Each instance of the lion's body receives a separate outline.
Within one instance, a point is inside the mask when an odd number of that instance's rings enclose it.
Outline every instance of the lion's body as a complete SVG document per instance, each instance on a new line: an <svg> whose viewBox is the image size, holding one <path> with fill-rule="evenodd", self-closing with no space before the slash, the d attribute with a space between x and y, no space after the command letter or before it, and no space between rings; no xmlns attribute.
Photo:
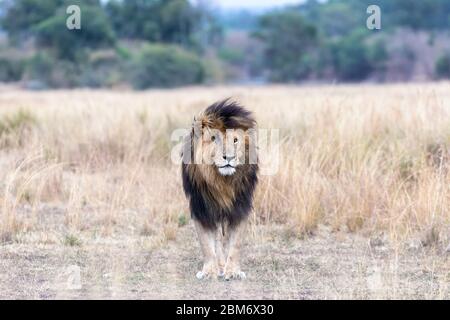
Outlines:
<svg viewBox="0 0 450 320"><path fill-rule="evenodd" d="M202 160L211 158L214 163L207 163L192 161L183 161L182 168L183 187L190 203L191 215L197 227L201 244L207 260L203 269L203 273L208 274L214 268L212 259L218 259L218 269L228 268L219 260L223 248L213 248L215 233L225 237L230 243L225 246L228 251L228 264L232 276L240 273L237 261L238 233L252 209L253 194L257 183L258 163L250 161L251 150L257 152L252 137L247 131L255 129L256 124L250 112L235 103L230 103L226 100L208 107L194 122L193 128L186 140L183 151L183 158ZM218 145L214 141L215 137L213 131L225 134L231 129L245 131L242 141L242 153L237 152L235 146L230 155L224 146L227 138L223 138L223 143ZM232 166L221 158L235 160ZM219 162L226 162L225 167L220 167ZM234 138L235 145L238 139ZM226 230L228 234L222 233ZM196 132L196 127L200 133ZM242 163L238 164L239 159Z"/></svg>

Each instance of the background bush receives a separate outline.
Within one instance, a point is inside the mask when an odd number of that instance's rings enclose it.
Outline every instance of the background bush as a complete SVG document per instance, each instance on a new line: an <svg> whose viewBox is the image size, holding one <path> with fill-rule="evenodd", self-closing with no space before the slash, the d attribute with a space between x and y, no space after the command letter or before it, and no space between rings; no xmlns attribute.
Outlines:
<svg viewBox="0 0 450 320"><path fill-rule="evenodd" d="M0 57L0 81L3 82L12 82L21 80L23 74L24 68L24 63L22 60L9 57Z"/></svg>
<svg viewBox="0 0 450 320"><path fill-rule="evenodd" d="M442 55L436 62L435 70L437 78L450 78L450 53L449 53Z"/></svg>
<svg viewBox="0 0 450 320"><path fill-rule="evenodd" d="M450 2L446 0L323 0L307 0L295 5L270 10L218 11L208 1L170 0L0 0L0 81L5 82L24 80L22 84L29 88L86 86L91 87L131 86L141 89L153 87L173 87L192 84L226 82L247 83L321 81L332 82L430 80L438 78L450 78L450 58L441 52L450 52ZM382 32L366 30L367 7L372 4L378 4L383 9ZM67 5L80 5L82 30L67 30ZM436 68L424 68L431 62Z"/></svg>
<svg viewBox="0 0 450 320"><path fill-rule="evenodd" d="M368 76L372 70L372 66L369 59L369 49L367 45L364 41L364 32L358 31L342 38L332 45L333 63L337 77L345 81L361 81L368 77Z"/></svg>
<svg viewBox="0 0 450 320"><path fill-rule="evenodd" d="M175 45L147 44L133 57L129 67L130 71L131 81L134 87L138 89L143 89L151 87L173 87L191 84L197 84L203 82L205 75L205 69L199 57Z"/></svg>

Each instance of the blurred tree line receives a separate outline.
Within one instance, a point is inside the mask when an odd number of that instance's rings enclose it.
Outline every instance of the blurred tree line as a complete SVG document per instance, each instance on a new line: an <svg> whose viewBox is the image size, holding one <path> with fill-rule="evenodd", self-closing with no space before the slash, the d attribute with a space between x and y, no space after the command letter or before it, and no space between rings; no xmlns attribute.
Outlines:
<svg viewBox="0 0 450 320"><path fill-rule="evenodd" d="M410 67L413 68L415 60L432 58L435 62L435 70L424 76L450 77L448 63L450 56L450 39L447 35L450 28L450 1L446 0L330 0L323 2L308 0L304 4L281 11L267 14L261 17L255 33L264 43L264 63L270 70L270 78L275 81L296 81L308 78L319 79L334 79L342 81L362 81L372 76L375 80L381 81L386 79L387 68L396 69L394 55L410 61ZM370 5L377 5L381 8L382 18L382 30L369 30L366 26L366 21L369 16L366 11ZM421 49L420 45L413 46L399 39L399 33L414 35L420 32L428 38ZM447 34L446 42L441 49L433 43L436 33ZM436 52L427 52L425 46L436 47ZM390 45L393 40L400 48ZM406 74L402 80L410 80ZM438 57L430 57L431 53Z"/></svg>
<svg viewBox="0 0 450 320"><path fill-rule="evenodd" d="M203 62L200 57L204 50L220 31L216 26L206 7L194 7L188 0L129 0L125 1L113 0L105 2L98 0L6 0L2 4L1 26L8 36L10 46L19 52L24 50L34 53L30 56L21 54L9 56L0 53L0 80L11 81L22 79L35 80L36 86L65 87L88 86L94 87L115 85L122 83L131 83L137 88L145 88L155 86L167 87L206 82L207 73ZM81 30L68 30L66 23L68 16L65 9L70 5L78 5L81 9Z"/></svg>
<svg viewBox="0 0 450 320"><path fill-rule="evenodd" d="M207 0L190 1L186 0L5 0L0 3L0 29L7 35L6 40L0 40L0 81L21 81L31 88L88 86L93 87L110 87L130 84L137 89L252 79L279 82L295 82L307 80L358 81L368 80L383 81L394 79L411 81L413 65L425 73L428 78L450 78L450 42L447 35L450 25L450 0L330 0L326 1L308 0L300 5L275 10L261 14L247 11L218 13ZM372 31L366 28L367 6L377 4L382 10L382 30ZM81 7L81 30L70 30L66 27L67 7L75 4Z"/></svg>

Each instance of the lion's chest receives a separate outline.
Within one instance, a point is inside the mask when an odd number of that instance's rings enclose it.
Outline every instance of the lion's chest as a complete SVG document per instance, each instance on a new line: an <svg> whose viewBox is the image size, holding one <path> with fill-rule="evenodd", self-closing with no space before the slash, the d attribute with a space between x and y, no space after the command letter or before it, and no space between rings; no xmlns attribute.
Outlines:
<svg viewBox="0 0 450 320"><path fill-rule="evenodd" d="M214 185L208 185L208 191L207 193L210 201L214 202L219 207L224 209L228 209L232 208L235 200L235 189L231 183L229 184L223 183L219 183Z"/></svg>

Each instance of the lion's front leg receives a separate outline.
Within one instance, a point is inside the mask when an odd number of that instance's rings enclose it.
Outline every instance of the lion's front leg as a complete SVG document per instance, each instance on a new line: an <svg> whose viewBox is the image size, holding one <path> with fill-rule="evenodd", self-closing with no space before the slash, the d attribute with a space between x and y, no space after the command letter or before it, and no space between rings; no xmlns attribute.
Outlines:
<svg viewBox="0 0 450 320"><path fill-rule="evenodd" d="M224 274L225 280L238 279L245 279L246 277L245 273L241 271L240 264L240 259L239 255L242 238L245 231L246 225L246 221L243 221L238 225L234 227L227 227L227 233L225 239L225 246L227 255Z"/></svg>
<svg viewBox="0 0 450 320"><path fill-rule="evenodd" d="M199 279L204 279L212 277L217 277L218 273L218 267L216 257L216 230L209 230L203 227L200 222L199 222L194 219L195 228L196 228L200 244L204 257L204 262L202 270L197 273L196 276Z"/></svg>
<svg viewBox="0 0 450 320"><path fill-rule="evenodd" d="M216 254L216 258L218 269L218 276L223 278L224 274L225 265L226 259L225 261L224 242L224 236L223 231L224 231L222 226L218 226L216 233L215 244Z"/></svg>

